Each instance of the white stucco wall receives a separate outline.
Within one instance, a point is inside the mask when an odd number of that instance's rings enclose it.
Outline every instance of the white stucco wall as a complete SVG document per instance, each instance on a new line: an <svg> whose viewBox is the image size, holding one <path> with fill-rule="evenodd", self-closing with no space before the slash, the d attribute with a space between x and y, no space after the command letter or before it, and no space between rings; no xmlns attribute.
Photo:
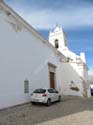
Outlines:
<svg viewBox="0 0 93 125"><path fill-rule="evenodd" d="M32 90L39 87L48 87L50 86L48 68L48 62L52 63L52 64L56 65L56 86L58 89L60 84L61 86L61 78L59 77L60 71L59 72L60 65L58 59L58 58L52 49L50 48L32 33L25 27L20 31L16 32L15 31L11 25L6 21L10 19L6 16L6 14L1 11L0 14L0 109L7 107L13 106L14 105L19 104L30 101L30 95ZM27 94L24 93L24 81L25 79L29 80L29 86L30 92Z"/></svg>
<svg viewBox="0 0 93 125"><path fill-rule="evenodd" d="M63 82L62 86L63 84L62 89L62 93L65 95L70 95L83 96L82 93L83 95L83 87L82 80L81 80L79 75L77 71L75 71L75 70L71 64L72 63L64 63L63 61L62 65L62 69L61 67L62 71L62 84ZM71 81L73 81L73 86L80 88L79 89L79 91L72 90L70 89Z"/></svg>

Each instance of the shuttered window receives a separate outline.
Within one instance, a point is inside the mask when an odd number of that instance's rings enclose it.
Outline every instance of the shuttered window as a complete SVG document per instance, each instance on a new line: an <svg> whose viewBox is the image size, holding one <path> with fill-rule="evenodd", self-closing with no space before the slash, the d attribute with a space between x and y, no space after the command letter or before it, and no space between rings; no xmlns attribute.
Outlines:
<svg viewBox="0 0 93 125"><path fill-rule="evenodd" d="M30 81L26 80L24 82L24 93L29 93L29 82Z"/></svg>

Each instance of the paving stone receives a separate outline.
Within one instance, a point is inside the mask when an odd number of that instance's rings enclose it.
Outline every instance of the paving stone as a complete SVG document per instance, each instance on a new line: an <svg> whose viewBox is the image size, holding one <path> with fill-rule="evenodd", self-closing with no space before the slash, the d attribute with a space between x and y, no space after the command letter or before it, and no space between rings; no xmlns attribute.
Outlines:
<svg viewBox="0 0 93 125"><path fill-rule="evenodd" d="M16 107L1 111L0 112L0 125L69 125L93 125L93 97L89 98L84 98L68 96L64 96L62 100L62 102L58 103L54 103L49 107L48 107L44 105L31 105L30 103L28 104Z"/></svg>

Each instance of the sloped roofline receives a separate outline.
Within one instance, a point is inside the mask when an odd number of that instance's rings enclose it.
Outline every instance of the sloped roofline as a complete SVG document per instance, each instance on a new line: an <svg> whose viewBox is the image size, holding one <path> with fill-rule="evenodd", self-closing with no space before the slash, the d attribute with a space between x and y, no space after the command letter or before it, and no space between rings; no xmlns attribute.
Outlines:
<svg viewBox="0 0 93 125"><path fill-rule="evenodd" d="M26 21L18 14L9 6L2 0L0 0L1 7L2 5L6 12L7 10L10 14L11 12L11 16L12 15L20 22L31 32L35 35L45 44L49 47L59 56L59 55L63 58L65 59L66 57L59 51L50 44L48 40L47 40L37 31Z"/></svg>

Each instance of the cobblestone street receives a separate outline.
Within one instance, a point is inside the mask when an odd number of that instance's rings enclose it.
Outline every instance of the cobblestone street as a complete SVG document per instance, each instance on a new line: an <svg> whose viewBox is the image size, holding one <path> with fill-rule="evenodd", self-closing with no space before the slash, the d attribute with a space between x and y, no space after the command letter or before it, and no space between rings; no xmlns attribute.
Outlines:
<svg viewBox="0 0 93 125"><path fill-rule="evenodd" d="M73 97L68 96L63 98L62 102L53 104L49 107L47 107L43 105L33 105L29 103L29 104L24 105L8 109L1 111L0 112L0 125L93 125L93 97L89 98L85 98Z"/></svg>

